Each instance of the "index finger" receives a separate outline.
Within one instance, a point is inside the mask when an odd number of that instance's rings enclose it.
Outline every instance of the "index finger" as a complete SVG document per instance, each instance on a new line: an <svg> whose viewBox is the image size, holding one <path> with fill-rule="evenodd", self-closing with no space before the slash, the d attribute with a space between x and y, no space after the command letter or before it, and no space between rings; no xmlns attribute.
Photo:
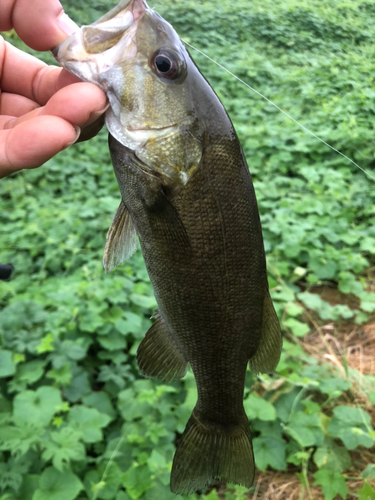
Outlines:
<svg viewBox="0 0 375 500"><path fill-rule="evenodd" d="M78 78L59 68L54 66L49 66L36 58L18 49L7 43L0 36L0 86L2 91L22 95L34 101L40 105L44 105L58 89L69 84L79 82Z"/></svg>
<svg viewBox="0 0 375 500"><path fill-rule="evenodd" d="M14 28L17 33L24 42L30 47L36 50L41 51L49 50L53 48L63 41L78 28L64 13L62 6L58 0L1 0L0 5L0 31L6 31Z"/></svg>

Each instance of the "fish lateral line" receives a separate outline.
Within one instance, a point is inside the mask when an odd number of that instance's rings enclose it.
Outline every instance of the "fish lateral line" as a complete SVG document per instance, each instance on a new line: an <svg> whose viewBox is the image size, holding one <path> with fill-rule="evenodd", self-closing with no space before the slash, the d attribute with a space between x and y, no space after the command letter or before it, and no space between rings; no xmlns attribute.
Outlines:
<svg viewBox="0 0 375 500"><path fill-rule="evenodd" d="M272 101L247 83L225 67L216 61L208 55L185 40L181 39L185 45L187 45L202 55L222 69L259 96L265 100L292 121L296 124L303 130L313 137L338 154L354 165L366 175L371 179L375 181L375 177L354 161L339 150L335 148L314 133L298 121Z"/></svg>

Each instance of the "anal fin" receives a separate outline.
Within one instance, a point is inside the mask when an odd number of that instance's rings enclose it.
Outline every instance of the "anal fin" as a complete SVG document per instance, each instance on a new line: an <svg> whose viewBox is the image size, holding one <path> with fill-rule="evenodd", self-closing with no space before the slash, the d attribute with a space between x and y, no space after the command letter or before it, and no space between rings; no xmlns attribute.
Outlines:
<svg viewBox="0 0 375 500"><path fill-rule="evenodd" d="M147 378L157 378L169 382L181 378L186 374L187 368L187 362L183 355L180 351L172 335L160 314L155 313L156 320L146 334L137 351L137 360L140 372Z"/></svg>
<svg viewBox="0 0 375 500"><path fill-rule="evenodd" d="M103 265L106 272L107 273L129 258L137 249L137 237L135 228L128 211L122 200L108 232L106 244L103 259Z"/></svg>
<svg viewBox="0 0 375 500"><path fill-rule="evenodd" d="M269 294L267 292L263 306L263 316L261 337L259 346L257 352L249 361L250 370L254 373L271 373L275 370L280 358L282 345L282 336L278 319Z"/></svg>

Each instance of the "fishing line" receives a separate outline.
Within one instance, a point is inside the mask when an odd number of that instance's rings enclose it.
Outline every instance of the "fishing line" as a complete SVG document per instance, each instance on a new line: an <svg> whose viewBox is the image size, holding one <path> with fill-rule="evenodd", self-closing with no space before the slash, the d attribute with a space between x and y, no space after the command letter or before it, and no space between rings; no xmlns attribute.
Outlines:
<svg viewBox="0 0 375 500"><path fill-rule="evenodd" d="M192 45L186 41L182 39L184 43L202 55L218 66L240 82L254 92L273 106L295 123L302 129L306 132L325 145L343 157L354 165L370 178L375 181L375 177L368 172L359 165L353 160L340 151L329 144L307 128L282 109L276 104L269 99L244 81L236 75L206 54Z"/></svg>
<svg viewBox="0 0 375 500"><path fill-rule="evenodd" d="M94 485L98 487L97 488L94 493L93 500L97 500L97 498L101 488L106 485L105 484L105 480L108 474L110 466L111 466L114 461L114 459L125 438L125 434L122 434L114 450L113 451L109 460L102 475L99 485Z"/></svg>

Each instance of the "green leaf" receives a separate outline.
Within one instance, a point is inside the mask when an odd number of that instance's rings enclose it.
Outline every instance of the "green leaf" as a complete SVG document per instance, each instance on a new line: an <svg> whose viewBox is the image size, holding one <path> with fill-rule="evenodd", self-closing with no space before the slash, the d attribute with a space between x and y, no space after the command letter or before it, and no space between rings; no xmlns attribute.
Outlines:
<svg viewBox="0 0 375 500"><path fill-rule="evenodd" d="M79 325L80 329L84 332L94 332L101 326L106 322L102 317L99 312L92 310L88 310L83 312L80 316Z"/></svg>
<svg viewBox="0 0 375 500"><path fill-rule="evenodd" d="M61 472L52 467L49 467L44 470L40 477L39 483L39 487L35 492L31 500L74 500L83 487L82 483L76 475L69 471Z"/></svg>
<svg viewBox="0 0 375 500"><path fill-rule="evenodd" d="M366 301L361 301L360 306L360 307L363 311L371 313L375 311L375 303L373 300L372 302Z"/></svg>
<svg viewBox="0 0 375 500"><path fill-rule="evenodd" d="M122 415L125 420L133 420L143 416L149 412L151 408L150 404L144 401L140 401L134 397L134 389L130 388L120 392L118 398L118 408Z"/></svg>
<svg viewBox="0 0 375 500"><path fill-rule="evenodd" d="M16 366L13 361L12 358L12 352L7 350L0 350L0 378L4 378L8 377L12 375L16 372Z"/></svg>
<svg viewBox="0 0 375 500"><path fill-rule="evenodd" d="M111 417L111 419L116 418L116 412L112 405L111 400L107 392L101 391L94 391L89 394L83 398L83 402L86 406L95 408L97 410L101 413L104 413Z"/></svg>
<svg viewBox="0 0 375 500"><path fill-rule="evenodd" d="M366 314L360 311L357 311L355 318L355 323L358 325L360 325L367 322L369 318L370 317Z"/></svg>
<svg viewBox="0 0 375 500"><path fill-rule="evenodd" d="M361 424L366 425L371 425L371 417L368 413L363 410L359 408L352 407L346 406L336 406L333 411L335 418L336 418L351 425Z"/></svg>
<svg viewBox="0 0 375 500"><path fill-rule="evenodd" d="M320 280L321 279L329 280L334 278L337 270L337 264L331 260L325 261L325 259L321 258L320 261L316 260L310 262L310 266L312 270Z"/></svg>
<svg viewBox="0 0 375 500"><path fill-rule="evenodd" d="M260 432L261 437L271 437L277 440L281 440L283 431L280 420L278 419L272 421L266 421L256 420L252 422L252 426L255 430Z"/></svg>
<svg viewBox="0 0 375 500"><path fill-rule="evenodd" d="M369 483L365 482L363 487L362 489L358 489L357 491L359 495L359 500L375 500L375 490Z"/></svg>
<svg viewBox="0 0 375 500"><path fill-rule="evenodd" d="M303 336L310 331L310 329L308 325L293 318L288 318L288 319L284 321L284 323L285 327L291 331L295 336L299 337Z"/></svg>
<svg viewBox="0 0 375 500"><path fill-rule="evenodd" d="M245 411L249 419L252 420L257 419L267 421L271 421L276 419L276 411L273 405L255 393L251 393L248 398L244 401L244 405Z"/></svg>
<svg viewBox="0 0 375 500"><path fill-rule="evenodd" d="M58 470L62 472L65 466L70 463L71 460L80 461L85 459L85 447L80 441L82 434L80 432L68 427L64 427L58 432L51 432L49 439L45 439L41 444L43 449L42 458L47 461L52 459L53 466Z"/></svg>
<svg viewBox="0 0 375 500"><path fill-rule="evenodd" d="M140 295L134 293L130 295L130 300L135 304L141 307L146 309L153 310L157 308L157 303L154 297L152 296Z"/></svg>
<svg viewBox="0 0 375 500"><path fill-rule="evenodd" d="M131 500L131 498L126 492L122 491L121 491L117 493L116 498L115 500Z"/></svg>
<svg viewBox="0 0 375 500"><path fill-rule="evenodd" d="M39 426L43 426L48 425L54 415L58 410L58 408L62 403L60 392L55 388L47 386L43 386L34 391L25 391L18 394L14 400L14 420L21 425L25 422Z"/></svg>
<svg viewBox="0 0 375 500"><path fill-rule="evenodd" d="M350 456L348 452L344 447L336 445L332 439L322 446L317 448L314 454L313 458L315 463L319 469L323 468L328 470L334 473L340 473L345 471L349 469L351 465L351 460Z"/></svg>
<svg viewBox="0 0 375 500"><path fill-rule="evenodd" d="M83 397L91 392L91 385L89 380L89 376L88 372L80 368L73 371L73 378L70 385L64 388L63 391L64 396L71 402L73 403L77 401Z"/></svg>
<svg viewBox="0 0 375 500"><path fill-rule="evenodd" d="M148 466L150 470L150 471L154 473L167 466L167 463L164 456L160 454L157 450L154 449L151 454L147 461Z"/></svg>
<svg viewBox="0 0 375 500"><path fill-rule="evenodd" d="M288 392L282 393L276 400L274 404L278 418L286 424L289 420L292 409L296 410L302 409L302 405L299 396L298 398L301 389L299 387L295 387ZM298 348L296 355L300 356L300 352Z"/></svg>
<svg viewBox="0 0 375 500"><path fill-rule="evenodd" d="M338 397L345 391L351 388L352 384L349 380L342 379L338 377L326 379L319 380L319 387L322 392L329 395L331 397Z"/></svg>
<svg viewBox="0 0 375 500"><path fill-rule="evenodd" d="M36 474L28 474L23 477L23 481L20 489L18 493L17 499L22 500L32 500L33 494L36 490L38 488L39 480L40 476Z"/></svg>
<svg viewBox="0 0 375 500"><path fill-rule="evenodd" d="M68 364L65 364L61 367L57 369L53 369L49 370L46 374L47 378L53 379L56 383L57 384L61 386L69 386L67 385L71 384L72 378L71 366L70 363L66 363Z"/></svg>
<svg viewBox="0 0 375 500"><path fill-rule="evenodd" d="M297 295L300 300L309 308L315 311L319 314L322 319L339 319L339 314L335 310L335 308L321 298L319 295L308 292L302 292ZM344 309L345 314L347 311L347 309Z"/></svg>
<svg viewBox="0 0 375 500"><path fill-rule="evenodd" d="M22 483L22 474L26 472L27 468L18 460L12 457L5 463L0 461L0 490L5 490L10 489L17 492L19 491Z"/></svg>
<svg viewBox="0 0 375 500"><path fill-rule="evenodd" d="M144 333L142 329L142 322L141 317L134 313L129 311L125 311L124 315L125 319L121 319L117 321L114 325L117 330L123 335L127 335L129 333L137 334Z"/></svg>
<svg viewBox="0 0 375 500"><path fill-rule="evenodd" d="M150 471L147 466L143 466L133 465L129 470L124 473L122 483L130 497L135 500L142 496L146 491L152 487L152 482L150 476Z"/></svg>
<svg viewBox="0 0 375 500"><path fill-rule="evenodd" d="M97 499L107 500L111 500L115 497L122 480L122 471L114 461L107 463L102 463L97 470L91 470L85 475L84 483L86 487L86 492L91 500L95 494Z"/></svg>
<svg viewBox="0 0 375 500"><path fill-rule="evenodd" d="M27 382L28 385L31 385L42 377L44 373L44 367L46 363L45 361L38 360L34 360L22 364L17 366L17 371L16 376L18 380Z"/></svg>
<svg viewBox="0 0 375 500"><path fill-rule="evenodd" d="M323 442L324 436L319 415L315 414L310 415L299 411L294 413L288 425L285 429L301 446L306 447L317 445L321 445Z"/></svg>
<svg viewBox="0 0 375 500"><path fill-rule="evenodd" d="M121 307L117 306L112 306L112 307L108 309L104 312L102 313L102 317L108 322L115 323L123 317L124 313L123 309Z"/></svg>
<svg viewBox="0 0 375 500"><path fill-rule="evenodd" d="M334 437L341 438L347 449L351 450L361 445L370 448L375 442L372 426L371 428L371 418L368 413L361 409L345 406L339 406L333 409L334 415L328 427L328 432ZM369 430L373 433L370 435Z"/></svg>
<svg viewBox="0 0 375 500"><path fill-rule="evenodd" d="M323 302L319 295L310 293L308 292L305 292L298 294L298 298L309 308L315 310L320 310L318 309L322 307L322 302Z"/></svg>
<svg viewBox="0 0 375 500"><path fill-rule="evenodd" d="M368 464L362 473L362 477L365 479L371 479L375 480L375 464Z"/></svg>
<svg viewBox="0 0 375 500"><path fill-rule="evenodd" d="M361 283L360 283L356 280L354 275L349 275L351 276L347 279L340 279L339 283L339 287L338 287L340 291L347 294L352 293L352 294L360 296L363 292L363 287ZM340 277L343 276L344 273L340 273ZM346 273L344 274L348 274L350 273Z"/></svg>
<svg viewBox="0 0 375 500"><path fill-rule="evenodd" d="M321 412L321 408L319 404L314 402L309 399L304 399L306 400L301 400L302 405L306 408L306 411L310 414L319 413Z"/></svg>
<svg viewBox="0 0 375 500"><path fill-rule="evenodd" d="M72 360L76 361L80 360L84 358L86 354L86 350L83 346L79 345L77 341L76 342L68 340L67 340L62 343L62 351L66 353L67 357Z"/></svg>
<svg viewBox="0 0 375 500"><path fill-rule="evenodd" d="M101 441L103 437L101 429L107 426L111 419L108 415L98 412L96 409L83 406L74 406L69 413L69 422L72 427L78 430L82 433L83 439L86 443L92 443Z"/></svg>
<svg viewBox="0 0 375 500"><path fill-rule="evenodd" d="M20 422L21 427L15 426L6 426L4 425L0 426L0 442L2 450L10 450L14 454L18 453L22 455L26 454L31 448L38 446L41 440L41 436L44 432L43 427L36 428L32 425L28 425L25 421Z"/></svg>
<svg viewBox="0 0 375 500"><path fill-rule="evenodd" d="M268 465L277 470L286 470L286 459L285 461L286 446L284 440L266 437L258 437L253 440L253 444L256 467L262 471L266 470Z"/></svg>
<svg viewBox="0 0 375 500"><path fill-rule="evenodd" d="M50 352L54 351L54 349L53 345L55 340L53 334L49 333L42 338L37 348L37 353L42 354L46 352Z"/></svg>
<svg viewBox="0 0 375 500"><path fill-rule="evenodd" d="M317 471L314 475L315 480L314 485L321 485L325 500L332 500L337 496L335 495L340 495L344 500L346 497L348 488L346 484L343 476L339 473L334 473L325 469Z"/></svg>
<svg viewBox="0 0 375 500"><path fill-rule="evenodd" d="M170 491L169 484L162 484L159 480L155 479L151 488L146 491L142 497L142 500L157 500L161 499L164 500L176 500L176 495ZM194 500L199 497L196 495L192 495L186 498L190 500Z"/></svg>
<svg viewBox="0 0 375 500"><path fill-rule="evenodd" d="M295 303L288 303L286 307L286 312L288 316L296 317L297 316L301 315L303 312L303 308Z"/></svg>
<svg viewBox="0 0 375 500"><path fill-rule="evenodd" d="M214 488L209 494L204 496L204 500L220 500L218 496L217 492Z"/></svg>
<svg viewBox="0 0 375 500"><path fill-rule="evenodd" d="M122 349L121 350L125 349L126 345L126 341L123 336L119 333L115 331L110 333L106 336L102 336L98 337L98 340L102 347L110 351L118 350Z"/></svg>
<svg viewBox="0 0 375 500"><path fill-rule="evenodd" d="M297 451L293 451L288 454L287 458L287 462L299 466L305 462L309 461L310 455L309 451L301 451L300 447L298 445ZM289 451L293 448L289 442L288 451ZM302 483L303 483L303 474L302 477L299 476Z"/></svg>

